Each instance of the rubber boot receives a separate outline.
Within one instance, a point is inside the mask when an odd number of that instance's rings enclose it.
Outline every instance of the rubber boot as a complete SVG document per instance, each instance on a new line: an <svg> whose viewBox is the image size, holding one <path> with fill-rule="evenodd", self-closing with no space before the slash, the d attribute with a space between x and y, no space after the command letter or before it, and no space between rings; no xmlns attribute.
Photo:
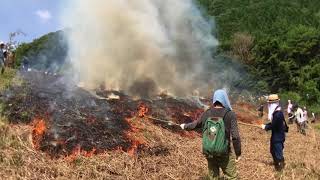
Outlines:
<svg viewBox="0 0 320 180"><path fill-rule="evenodd" d="M285 168L285 160L284 159L280 161L280 166L281 170Z"/></svg>
<svg viewBox="0 0 320 180"><path fill-rule="evenodd" d="M277 161L274 162L275 170L280 172L281 171L282 171L285 166L285 163L284 158L283 160Z"/></svg>
<svg viewBox="0 0 320 180"><path fill-rule="evenodd" d="M274 166L276 171L281 171L280 162L274 162Z"/></svg>

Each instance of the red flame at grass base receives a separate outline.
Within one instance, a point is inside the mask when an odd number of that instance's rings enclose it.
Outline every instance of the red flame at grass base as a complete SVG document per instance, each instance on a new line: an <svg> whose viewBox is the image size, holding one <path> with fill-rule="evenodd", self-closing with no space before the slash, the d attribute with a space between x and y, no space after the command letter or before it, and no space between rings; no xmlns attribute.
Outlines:
<svg viewBox="0 0 320 180"><path fill-rule="evenodd" d="M77 159L80 156L88 157L92 157L95 153L96 154L97 149L95 148L91 149L93 150L88 151L81 149L81 145L78 144L72 151L71 154L64 158L69 161L73 161Z"/></svg>
<svg viewBox="0 0 320 180"><path fill-rule="evenodd" d="M138 106L138 115L137 113L138 117L142 118L146 116L149 111L149 109L144 103L140 103Z"/></svg>
<svg viewBox="0 0 320 180"><path fill-rule="evenodd" d="M32 140L34 147L34 148L38 150L40 148L40 144L47 129L46 124L44 120L44 119L39 118L35 118L32 122L33 129L32 132Z"/></svg>

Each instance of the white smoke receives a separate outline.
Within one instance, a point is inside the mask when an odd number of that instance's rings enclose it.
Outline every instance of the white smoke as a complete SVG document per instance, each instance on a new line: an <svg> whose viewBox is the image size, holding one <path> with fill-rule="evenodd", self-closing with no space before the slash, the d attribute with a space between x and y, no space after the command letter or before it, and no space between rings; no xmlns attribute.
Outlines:
<svg viewBox="0 0 320 180"><path fill-rule="evenodd" d="M62 16L64 26L70 27L67 33L69 48L69 57L74 69L74 78L93 88L104 85L109 89L120 89L130 93L139 93L136 91L153 91L157 93L163 89L177 95L184 95L191 92L195 89L213 85L208 80L214 79L210 77L202 78L208 74L203 73L206 64L212 60L212 52L218 44L217 40L212 35L212 24L206 20L192 0L74 0L70 0Z"/></svg>

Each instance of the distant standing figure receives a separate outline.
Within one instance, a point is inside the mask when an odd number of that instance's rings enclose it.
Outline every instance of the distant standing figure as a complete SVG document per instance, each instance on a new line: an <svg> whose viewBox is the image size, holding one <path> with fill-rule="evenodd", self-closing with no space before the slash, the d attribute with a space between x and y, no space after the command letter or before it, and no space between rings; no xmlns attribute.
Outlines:
<svg viewBox="0 0 320 180"><path fill-rule="evenodd" d="M288 117L288 123L291 124L293 123L294 116L292 112L293 104L292 106L291 100L288 100L288 105L287 109Z"/></svg>
<svg viewBox="0 0 320 180"><path fill-rule="evenodd" d="M264 112L264 105L262 104L258 107L257 112L258 110L258 115L260 118L263 117L263 112L264 114L263 110Z"/></svg>
<svg viewBox="0 0 320 180"><path fill-rule="evenodd" d="M312 112L312 118L311 123L315 123L316 117L315 119L315 114L316 113Z"/></svg>
<svg viewBox="0 0 320 180"><path fill-rule="evenodd" d="M3 74L5 69L5 46L4 42L0 42L0 64L1 74Z"/></svg>
<svg viewBox="0 0 320 180"><path fill-rule="evenodd" d="M11 51L9 51L9 52L6 62L7 60L7 67L9 67L14 68L15 64L15 53Z"/></svg>
<svg viewBox="0 0 320 180"><path fill-rule="evenodd" d="M22 68L25 72L27 72L29 68L29 62L28 58L24 56L22 62L23 65Z"/></svg>
<svg viewBox="0 0 320 180"><path fill-rule="evenodd" d="M296 104L296 107L294 109L296 110L295 114L297 127L297 132L299 132L304 135L306 135L305 128L305 120L303 114L303 110L299 107Z"/></svg>
<svg viewBox="0 0 320 180"><path fill-rule="evenodd" d="M304 121L308 123L308 113L306 107L304 107L303 113Z"/></svg>

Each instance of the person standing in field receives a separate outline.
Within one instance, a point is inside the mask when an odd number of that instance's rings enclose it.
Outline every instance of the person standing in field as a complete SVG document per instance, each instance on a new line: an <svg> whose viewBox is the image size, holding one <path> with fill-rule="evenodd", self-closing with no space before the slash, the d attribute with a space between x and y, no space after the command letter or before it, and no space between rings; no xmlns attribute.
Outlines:
<svg viewBox="0 0 320 180"><path fill-rule="evenodd" d="M316 117L315 119L315 114L316 113L312 112L312 118L311 123L315 123Z"/></svg>
<svg viewBox="0 0 320 180"><path fill-rule="evenodd" d="M297 105L296 106L294 109L296 110L295 115L296 118L297 132L299 132L304 135L306 135L305 126L305 119L303 114L303 110Z"/></svg>
<svg viewBox="0 0 320 180"><path fill-rule="evenodd" d="M207 160L209 173L208 172L209 179L219 179L220 173L220 167L227 179L238 179L238 176L236 168L236 162L241 159L241 142L237 121L235 114L232 110L227 94L225 90L220 89L214 92L213 99L213 104L208 110L204 112L198 120L188 124L182 124L180 125L182 129L189 130L195 129L197 127L202 127L202 145L203 153ZM230 141L232 140L233 145L236 157L235 158L231 150Z"/></svg>
<svg viewBox="0 0 320 180"><path fill-rule="evenodd" d="M289 124L293 124L294 114L292 113L293 103L292 105L291 100L288 100L287 112L288 116L288 122Z"/></svg>
<svg viewBox="0 0 320 180"><path fill-rule="evenodd" d="M4 42L0 42L0 66L1 74L3 74L5 69L5 46Z"/></svg>
<svg viewBox="0 0 320 180"><path fill-rule="evenodd" d="M308 123L308 114L307 109L308 108L304 107L303 112L304 121L307 123Z"/></svg>
<svg viewBox="0 0 320 180"><path fill-rule="evenodd" d="M280 100L277 94L270 94L268 98L268 115L269 119L271 122L267 124L263 124L262 123L261 128L267 131L271 130L272 132L270 143L270 152L273 158L274 166L277 171L281 171L285 166L285 161L283 153L285 138L285 134L288 130L288 128L285 121L284 115L281 109L279 102Z"/></svg>
<svg viewBox="0 0 320 180"><path fill-rule="evenodd" d="M263 117L264 105L262 104L261 103L257 110L258 112L258 117L262 118Z"/></svg>

